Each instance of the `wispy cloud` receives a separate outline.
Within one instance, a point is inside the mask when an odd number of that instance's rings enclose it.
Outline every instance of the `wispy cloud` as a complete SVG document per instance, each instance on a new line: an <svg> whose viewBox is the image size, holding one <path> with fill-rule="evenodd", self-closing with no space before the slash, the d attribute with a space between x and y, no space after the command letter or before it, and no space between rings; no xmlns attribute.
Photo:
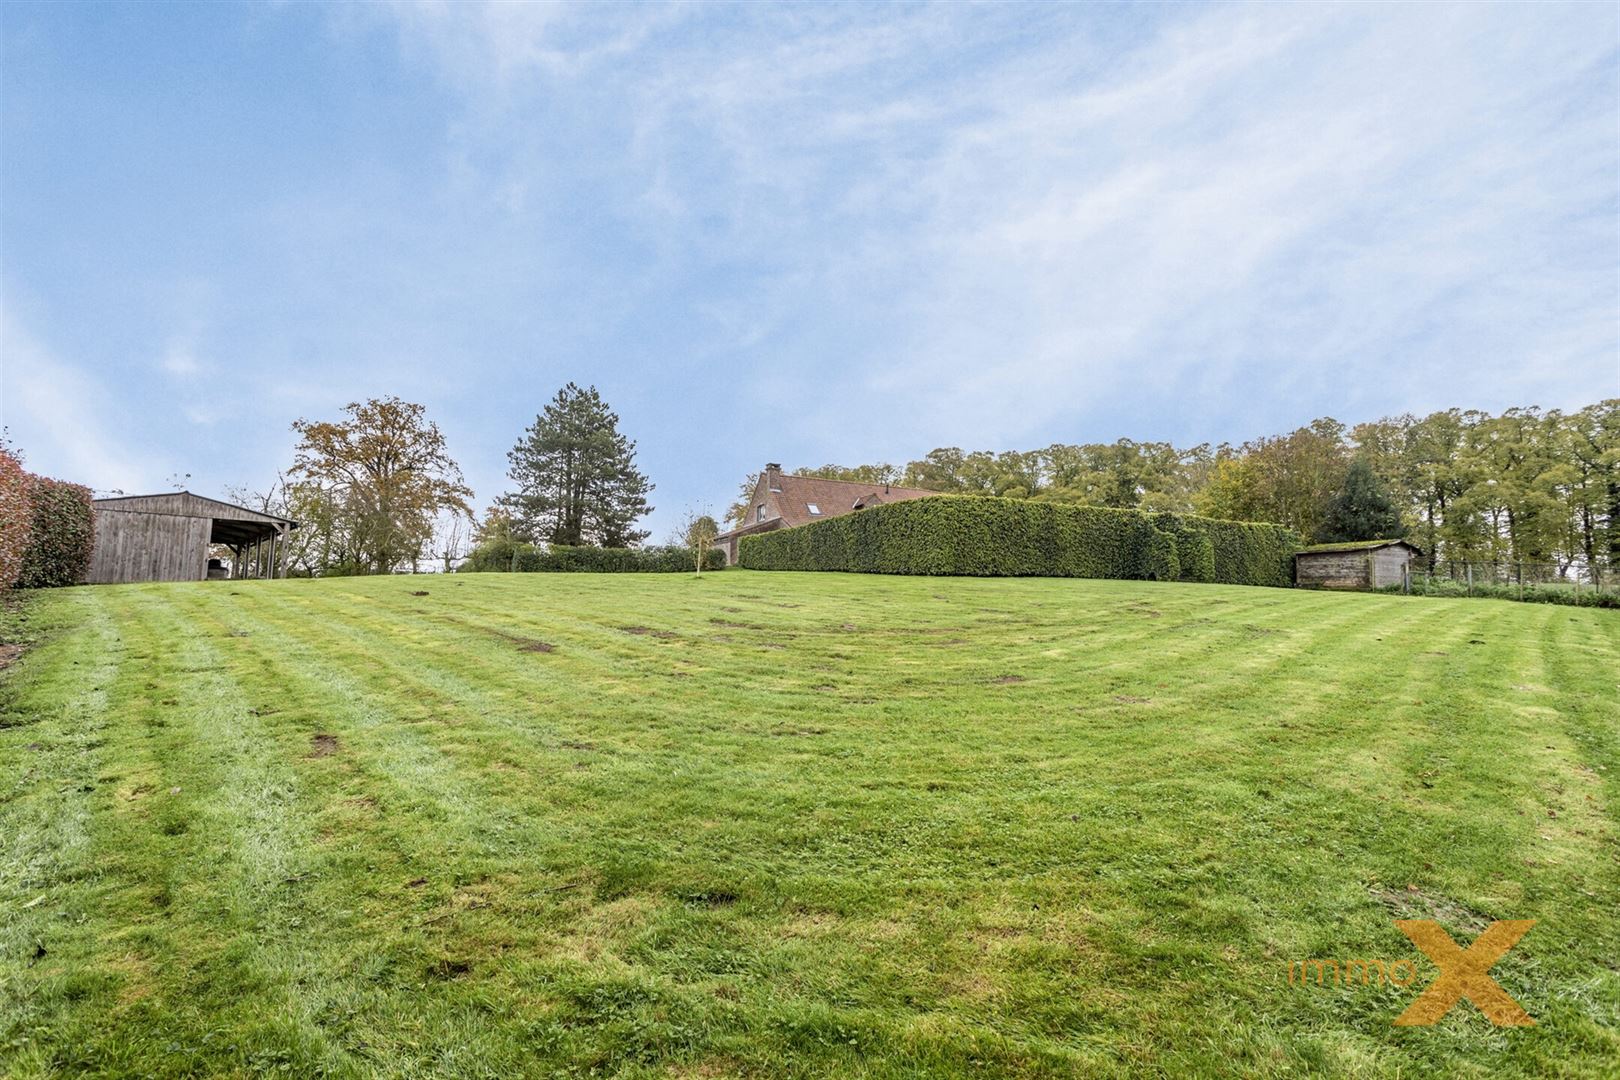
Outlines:
<svg viewBox="0 0 1620 1080"><path fill-rule="evenodd" d="M994 447L1133 436L1200 442L1280 431L1327 412L1348 420L1438 406L1572 405L1620 392L1620 139L1620 16L1612 5L466 4L145 8L111 36L96 5L39 5L6 20L4 158L7 304L26 280L33 345L6 343L5 408L38 465L63 473L136 472L126 445L195 473L202 487L261 482L290 456L289 422L387 392L426 403L484 499L501 489L505 450L558 385L595 381L624 418L667 509L725 499L736 477L762 461L901 460L939 445Z"/></svg>
<svg viewBox="0 0 1620 1080"><path fill-rule="evenodd" d="M0 419L27 456L29 466L95 487L97 491L151 489L163 473L152 457L118 435L123 426L116 421L116 411L97 378L54 355L19 323L17 317L0 307Z"/></svg>
<svg viewBox="0 0 1620 1080"><path fill-rule="evenodd" d="M860 398L912 400L903 417L886 416L895 448L944 440L1015 441L1067 426L1071 437L1120 435L1115 409L1161 398L1172 411L1220 409L1241 425L1288 397L1294 414L1441 405L1510 393L1560 404L1612 391L1620 361L1613 276L1593 269L1616 252L1616 15L1601 6L1223 6L1102 41L1096 23L1059 21L1036 9L858 9L850 16L781 8L665 48L648 49L646 31L560 59L567 35L553 15L513 31L484 17L430 25L407 11L401 33L444 58L501 51L502 116L520 115L528 100L512 79L529 76L528 94L556 93L567 79L611 82L646 193L637 210L689 269L725 257L757 265L754 286L706 301L716 332L803 364L824 339L793 340L805 304L820 304L868 348L858 363L829 362L843 393L809 395L801 426L859 446L875 438ZM761 398L797 381L773 366L755 382ZM485 76L474 65L445 63L473 97ZM802 304L776 302L787 288Z"/></svg>

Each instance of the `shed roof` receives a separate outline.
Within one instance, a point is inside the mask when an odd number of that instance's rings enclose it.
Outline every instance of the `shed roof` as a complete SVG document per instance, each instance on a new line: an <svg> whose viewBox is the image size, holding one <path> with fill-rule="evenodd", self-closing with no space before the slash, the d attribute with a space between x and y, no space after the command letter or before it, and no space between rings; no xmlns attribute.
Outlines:
<svg viewBox="0 0 1620 1080"><path fill-rule="evenodd" d="M178 491L149 495L118 496L92 500L97 509L117 511L257 522L293 527L298 524L293 520L195 494L188 491Z"/></svg>
<svg viewBox="0 0 1620 1080"><path fill-rule="evenodd" d="M297 521L183 491L150 495L122 496L93 500L93 505L98 512L142 514L211 520L209 542L234 546L261 541L280 533L298 528Z"/></svg>
<svg viewBox="0 0 1620 1080"><path fill-rule="evenodd" d="M1362 541L1341 542L1311 545L1301 549L1296 554L1310 554L1379 549L1394 546L1406 546L1421 555L1423 551L1419 546L1405 539L1394 538Z"/></svg>

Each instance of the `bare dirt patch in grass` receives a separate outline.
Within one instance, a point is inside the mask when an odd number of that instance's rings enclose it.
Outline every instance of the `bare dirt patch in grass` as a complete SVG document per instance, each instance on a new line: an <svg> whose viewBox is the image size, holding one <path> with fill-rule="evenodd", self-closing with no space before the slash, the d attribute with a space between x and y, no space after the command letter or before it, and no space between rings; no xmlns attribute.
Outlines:
<svg viewBox="0 0 1620 1080"><path fill-rule="evenodd" d="M1009 685L1022 683L1027 681L1026 677L1012 674L1003 674L992 679L991 682L996 685Z"/></svg>
<svg viewBox="0 0 1620 1080"><path fill-rule="evenodd" d="M432 970L434 975L441 979L454 979L466 975L472 971L473 966L470 961L462 958L445 957L437 961Z"/></svg>
<svg viewBox="0 0 1620 1080"><path fill-rule="evenodd" d="M471 620L457 617L453 615L438 616L442 621L465 627L475 632L486 634L517 645L520 651L538 653L550 653L556 648L550 643L500 628L483 626Z"/></svg>
<svg viewBox="0 0 1620 1080"><path fill-rule="evenodd" d="M619 628L624 632L636 636L650 636L656 639L665 640L672 639L677 636L671 631L655 629L638 625Z"/></svg>
<svg viewBox="0 0 1620 1080"><path fill-rule="evenodd" d="M0 644L0 671L3 671L22 656L25 647L19 644Z"/></svg>
<svg viewBox="0 0 1620 1080"><path fill-rule="evenodd" d="M312 736L311 741L311 747L308 757L313 758L324 758L336 753L340 747L340 740L332 734L319 733Z"/></svg>
<svg viewBox="0 0 1620 1080"><path fill-rule="evenodd" d="M1414 884L1409 884L1402 888L1390 888L1376 887L1369 890L1373 898L1387 908L1394 917L1403 919L1428 918L1452 926L1478 933L1491 923L1490 918L1449 897L1422 888Z"/></svg>

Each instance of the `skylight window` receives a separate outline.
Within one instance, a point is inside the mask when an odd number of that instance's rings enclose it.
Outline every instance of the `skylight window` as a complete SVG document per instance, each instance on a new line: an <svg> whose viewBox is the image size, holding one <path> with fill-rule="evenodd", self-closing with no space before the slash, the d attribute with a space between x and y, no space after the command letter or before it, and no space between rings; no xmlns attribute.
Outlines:
<svg viewBox="0 0 1620 1080"><path fill-rule="evenodd" d="M820 515L821 513L818 505L814 503L807 504L809 513L813 515Z"/></svg>

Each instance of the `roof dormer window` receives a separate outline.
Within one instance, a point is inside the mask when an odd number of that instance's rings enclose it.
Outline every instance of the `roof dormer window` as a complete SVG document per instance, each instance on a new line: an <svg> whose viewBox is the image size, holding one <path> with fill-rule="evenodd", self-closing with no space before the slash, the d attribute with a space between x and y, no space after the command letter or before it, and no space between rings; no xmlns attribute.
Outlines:
<svg viewBox="0 0 1620 1080"><path fill-rule="evenodd" d="M820 515L821 511L818 505L814 503L810 503L806 505L809 513L813 515Z"/></svg>

